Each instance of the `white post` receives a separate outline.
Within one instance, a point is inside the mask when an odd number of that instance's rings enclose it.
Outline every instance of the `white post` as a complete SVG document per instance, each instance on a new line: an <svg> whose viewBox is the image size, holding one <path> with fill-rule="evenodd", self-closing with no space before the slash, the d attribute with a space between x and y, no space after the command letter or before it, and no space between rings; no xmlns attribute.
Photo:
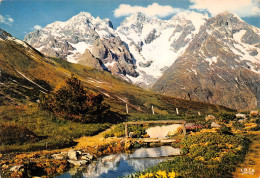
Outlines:
<svg viewBox="0 0 260 178"><path fill-rule="evenodd" d="M154 116L154 109L152 104L152 113Z"/></svg>
<svg viewBox="0 0 260 178"><path fill-rule="evenodd" d="M177 115L179 115L179 111L177 107L176 110Z"/></svg>
<svg viewBox="0 0 260 178"><path fill-rule="evenodd" d="M128 113L128 105L126 103L126 113Z"/></svg>

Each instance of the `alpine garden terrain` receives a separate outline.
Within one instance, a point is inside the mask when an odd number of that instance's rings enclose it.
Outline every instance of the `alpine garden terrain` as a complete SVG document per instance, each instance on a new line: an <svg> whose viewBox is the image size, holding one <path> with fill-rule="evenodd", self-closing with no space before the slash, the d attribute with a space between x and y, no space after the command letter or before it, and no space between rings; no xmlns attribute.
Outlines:
<svg viewBox="0 0 260 178"><path fill-rule="evenodd" d="M99 94L104 98L104 104L110 105L110 110L117 113L125 115L125 106L128 105L129 113L128 117L132 115L135 117L139 114L145 115L145 113L150 114L152 104L156 113L174 114L177 106L181 114L193 114L197 115L198 111L204 114L223 111L233 111L225 107L197 102L193 102L160 95L144 90L108 73L110 72L101 71L93 68L67 62L62 59L46 57L26 43L13 37L5 31L1 30L0 47L0 68L1 74L0 78L1 82L0 88L1 96L1 123L12 123L26 125L28 129L32 129L37 136L49 136L42 128L51 128L52 126L60 128L65 125L69 127L74 125L70 121L66 121L45 111L40 110L37 106L41 95L46 94L63 86L66 80L73 73L81 81L85 89L91 92ZM84 131L77 133L75 128L67 132L73 134L67 137L75 138L84 135ZM96 127L98 131L108 127L101 125ZM81 127L82 123L75 123L75 127ZM31 127L28 123L35 125ZM61 135L53 133L55 136ZM42 147L44 141L41 142ZM41 126L40 121L44 126ZM90 133L97 133L95 131Z"/></svg>
<svg viewBox="0 0 260 178"><path fill-rule="evenodd" d="M1 162L1 166L10 168L7 164L14 165L24 163L26 170L30 170L41 169L45 175L52 175L56 173L60 173L68 168L68 162L61 162L50 159L48 163L49 154L45 154L46 158L42 163L34 162L30 162L33 160L39 161L38 158L42 153L20 155L14 156L19 152L70 147L76 144L74 140L83 136L87 136L94 135L113 125L104 119L101 123L95 121L95 123L77 122L64 118L63 114L58 114L41 109L38 104L41 100L41 96L53 94L63 88L72 74L78 78L81 82L82 87L87 91L95 95L101 95L104 99L103 104L108 105L110 111L119 115L124 119L131 120L148 120L152 119L157 120L183 118L195 121L202 120L202 116L198 116L198 111L202 115L224 112L231 112L235 111L222 106L174 98L154 93L133 85L105 71L101 71L93 68L67 62L63 59L46 57L26 43L13 37L1 29L0 42L0 68L1 74L0 79L1 97L0 116L0 127L4 128L1 133L2 137L2 143L0 147L1 153L15 153L1 155L4 162ZM115 149L113 143L99 148L104 154L108 154ZM156 114L152 115L151 109L152 105ZM54 166L55 170L50 169L45 165ZM5 136L10 130L14 131L6 137ZM176 107L181 114L176 115ZM125 111L127 103L129 114ZM24 135L23 140L16 137ZM117 148L121 150L122 146L120 143ZM122 120L118 120L112 123L122 122ZM11 156L11 161L5 158ZM97 156L102 154L96 152ZM47 159L48 164L44 164Z"/></svg>

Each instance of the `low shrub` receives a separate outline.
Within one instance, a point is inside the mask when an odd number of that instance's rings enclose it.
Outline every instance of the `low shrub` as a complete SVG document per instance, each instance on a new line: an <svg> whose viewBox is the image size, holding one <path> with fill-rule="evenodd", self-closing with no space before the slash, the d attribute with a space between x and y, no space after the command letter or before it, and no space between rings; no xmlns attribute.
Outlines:
<svg viewBox="0 0 260 178"><path fill-rule="evenodd" d="M236 119L236 115L232 113L220 113L217 117L218 120L225 123L229 123L229 121L232 121Z"/></svg>
<svg viewBox="0 0 260 178"><path fill-rule="evenodd" d="M244 128L244 124L236 121L237 122L232 123L232 126L237 130L243 130Z"/></svg>
<svg viewBox="0 0 260 178"><path fill-rule="evenodd" d="M0 124L0 144L3 145L11 145L16 144L20 145L28 142L33 143L37 141L39 141L39 137L36 134L29 130L25 127L20 127L14 124L11 124L4 123Z"/></svg>

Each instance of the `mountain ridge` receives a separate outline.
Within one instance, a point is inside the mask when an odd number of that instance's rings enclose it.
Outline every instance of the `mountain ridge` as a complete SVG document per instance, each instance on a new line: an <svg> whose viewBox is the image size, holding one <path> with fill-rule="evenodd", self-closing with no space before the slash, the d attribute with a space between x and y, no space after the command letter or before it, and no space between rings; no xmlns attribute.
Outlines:
<svg viewBox="0 0 260 178"><path fill-rule="evenodd" d="M163 20L156 18L147 18L143 13L138 13L126 18L117 29L113 29L111 21L93 17L88 13L81 13L64 22L59 23L67 24L72 20L74 24L86 24L87 32L93 34L86 39L92 42L86 45L86 40L83 33L82 39L78 40L74 44L68 41L73 39L66 37L63 28L59 27L51 33L56 33L62 30L64 40L60 42L55 42L55 35L48 39L54 39L54 46L50 47L51 50L65 49L68 61L74 62L88 66L94 67L100 70L105 70L117 75L126 80L144 88L150 88L154 91L182 98L220 104L237 109L249 108L253 108L258 105L259 96L258 85L250 84L258 81L259 75L260 31L259 29L250 25L245 22L235 14L227 11L210 18L205 14L187 11L174 16L169 20ZM238 95L233 99L228 97L219 90L215 93L210 89L206 89L205 85L210 85L216 83L215 80L226 80L226 82L221 82L221 87L230 85L231 82L236 88L238 83L248 83L240 86L239 92L231 90L231 86L227 87L231 91L235 93L240 93L241 97ZM177 76L182 77L181 73L187 72L186 69L193 74L213 74L200 78L195 75L196 82L179 81ZM195 69L187 65L183 65L185 61L190 64L194 61L188 60L183 60L186 54L192 59L195 55L201 63ZM25 40L30 43L33 40L30 37L40 32L35 31L27 36ZM222 65L228 65L223 70L214 68L221 68L221 66L215 65L219 61L224 61ZM203 50L206 54L202 53L199 49L202 42L204 42ZM170 82L173 86L175 92L170 91ZM186 87L190 89L182 93L182 89ZM232 76L224 70L231 70ZM69 34L78 34L72 30ZM38 49L44 53L44 49L38 48ZM178 83L186 84L180 87ZM224 100L233 100L232 102L222 101ZM223 51L216 53L219 48ZM250 75L247 74L247 69L249 69ZM172 81L178 81L172 83L171 78L175 78ZM176 72L181 74L177 74L169 75ZM47 31L44 27L41 31ZM240 102L245 104L238 104L235 102ZM36 43L31 45L37 47ZM75 59L70 58L76 55ZM188 85L192 84L193 89ZM179 67L175 66L179 63ZM193 94L195 90L197 94ZM197 91L201 91L199 95Z"/></svg>

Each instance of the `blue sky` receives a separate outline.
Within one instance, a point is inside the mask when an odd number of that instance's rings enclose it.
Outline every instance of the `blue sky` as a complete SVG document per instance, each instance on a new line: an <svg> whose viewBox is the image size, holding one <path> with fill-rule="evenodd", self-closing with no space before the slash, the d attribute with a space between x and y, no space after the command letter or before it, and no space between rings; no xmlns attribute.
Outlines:
<svg viewBox="0 0 260 178"><path fill-rule="evenodd" d="M257 0L156 0L82 0L0 0L0 27L19 39L23 39L26 34L34 30L34 28L40 28L46 26L46 25L55 21L65 21L82 11L89 12L95 17L99 16L101 18L109 18L116 28L124 18L138 11L140 11L151 17L156 16L163 19L169 19L176 13L187 10L207 12L212 16L224 11L229 10L239 15L242 19L251 24L260 28L260 2Z"/></svg>

